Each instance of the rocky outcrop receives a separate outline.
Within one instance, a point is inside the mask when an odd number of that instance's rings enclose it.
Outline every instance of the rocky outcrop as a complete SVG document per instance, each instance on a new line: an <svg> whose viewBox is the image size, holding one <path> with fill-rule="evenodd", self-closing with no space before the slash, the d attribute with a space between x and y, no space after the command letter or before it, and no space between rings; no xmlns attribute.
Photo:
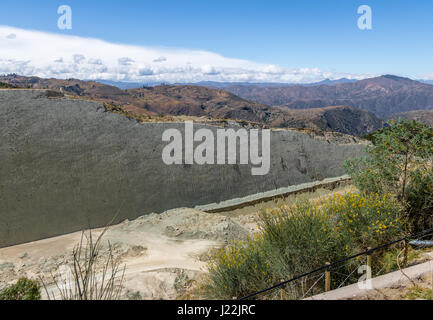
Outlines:
<svg viewBox="0 0 433 320"><path fill-rule="evenodd" d="M118 114L107 112L102 103L61 98L46 90L0 90L0 247L21 243L68 233L89 227L97 227L138 217L153 212L162 212L169 209L209 204L261 192L344 174L342 164L346 158L357 156L363 153L365 145L355 138L346 135L326 133L318 136L312 133L286 130L271 131L271 165L269 174L262 176L251 176L251 165L177 165L167 166L162 160L162 150L166 144L162 142L162 134L167 129L176 128L183 132L184 123L141 123ZM219 127L203 124L196 124L197 129L206 127L214 132ZM237 128L237 123L227 122Z"/></svg>

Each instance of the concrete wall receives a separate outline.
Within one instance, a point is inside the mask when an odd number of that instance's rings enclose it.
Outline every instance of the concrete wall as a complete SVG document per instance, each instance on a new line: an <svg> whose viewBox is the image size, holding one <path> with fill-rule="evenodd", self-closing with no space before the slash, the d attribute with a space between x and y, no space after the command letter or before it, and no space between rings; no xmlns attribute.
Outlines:
<svg viewBox="0 0 433 320"><path fill-rule="evenodd" d="M135 218L151 212L159 212L178 207L192 207L221 201L288 186L343 175L344 171L341 166L345 159L362 154L365 145L353 143L352 138L337 136L328 141L324 137L314 138L301 132L281 130L271 132L271 170L267 176L252 176L249 165L189 165L167 166L162 161L162 149L166 144L161 141L163 131L169 128L177 128L182 131L185 125L181 123L139 123L123 116L107 112L101 103L62 99L48 99L46 91L30 90L0 90L0 247L41 239L80 230L89 226L96 227L105 225L116 216L115 222ZM206 126L215 131L216 127Z"/></svg>

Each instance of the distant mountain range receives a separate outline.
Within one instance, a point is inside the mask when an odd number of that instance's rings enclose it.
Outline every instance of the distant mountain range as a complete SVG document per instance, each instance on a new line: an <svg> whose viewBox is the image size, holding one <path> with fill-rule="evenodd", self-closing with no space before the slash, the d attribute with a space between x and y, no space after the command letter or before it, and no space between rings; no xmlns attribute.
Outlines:
<svg viewBox="0 0 433 320"><path fill-rule="evenodd" d="M263 87L274 87L297 86L313 86L325 84L328 85L333 85L341 83L349 83L359 81L352 79L343 78L335 80L326 79L319 82L309 83L272 83L266 82L262 83L240 82L222 82L208 81L185 83L175 83L170 85L194 85L203 86L216 89L223 89L230 86L239 85ZM145 83L131 82L127 82L104 80L96 80L97 82L109 85L115 86L121 89L129 89L143 87L156 86L161 85L167 83L153 82Z"/></svg>
<svg viewBox="0 0 433 320"><path fill-rule="evenodd" d="M156 117L161 120L166 116L187 116L242 120L258 123L273 127L308 128L327 131L333 131L360 136L376 130L382 126L381 118L386 119L409 111L433 109L433 86L409 79L389 75L357 81L342 79L336 82L329 79L326 84L302 85L266 86L266 84L227 84L224 90L215 87L213 83L203 83L199 85L171 85L141 86L137 88L123 90L118 87L93 81L47 79L14 75L0 76L0 83L23 88L43 88L61 91L66 94L105 102L112 105L119 106L125 111L149 118Z"/></svg>
<svg viewBox="0 0 433 320"><path fill-rule="evenodd" d="M147 83L131 82L112 81L108 80L94 80L97 82L108 85L118 87L116 88L123 89L130 89L144 87L154 86L161 85L161 83L151 82ZM92 80L87 80L90 81L94 81Z"/></svg>
<svg viewBox="0 0 433 320"><path fill-rule="evenodd" d="M318 82L306 83L281 83L265 82L261 83L243 82L225 82L207 81L184 83L174 83L169 85L196 85L214 88L224 89L231 86L239 86L237 85L245 86L268 87L302 86L311 87L311 86L328 85L332 86L333 85L347 83L353 83L361 80L344 78L334 79L336 80L326 79ZM90 81L95 81L104 84L115 86L121 89L128 89L137 88L145 86L145 87L162 85L168 83L156 82L150 82L146 83L140 82L115 81L107 80L87 80ZM422 83L429 84L433 84L433 80L427 80L419 79L418 81Z"/></svg>
<svg viewBox="0 0 433 320"><path fill-rule="evenodd" d="M416 110L433 109L433 85L423 83L406 78L389 75L373 78L347 83L342 83L331 85L275 87L259 88L255 86L243 86L237 85L226 87L225 90L229 91L245 99L271 105L285 106L289 108L299 109L318 108L329 106L343 105L350 106L372 112L377 116L382 118L386 118L396 113L406 112Z"/></svg>
<svg viewBox="0 0 433 320"><path fill-rule="evenodd" d="M271 106L284 106L290 109L301 109L320 108L345 105L372 112L380 118L388 119L394 115L417 110L426 110L433 109L433 81L425 80L416 81L406 78L390 75L361 80L345 79L331 80L327 79L320 82L307 84L261 83L239 83L203 82L192 84L214 89L222 89L230 92L249 101L253 101ZM121 87L120 83L116 85Z"/></svg>

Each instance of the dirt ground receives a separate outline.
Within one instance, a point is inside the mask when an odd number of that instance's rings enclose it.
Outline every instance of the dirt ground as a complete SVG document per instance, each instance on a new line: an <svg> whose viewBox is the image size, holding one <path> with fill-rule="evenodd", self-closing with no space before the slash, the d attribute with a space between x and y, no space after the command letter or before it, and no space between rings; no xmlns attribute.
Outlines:
<svg viewBox="0 0 433 320"><path fill-rule="evenodd" d="M116 257L120 259L122 265L126 265L125 278L125 298L158 299L173 299L182 293L186 283L205 271L206 263L204 258L211 249L219 247L231 241L244 239L249 235L249 230L233 219L219 214L211 214L187 208L168 211L161 214L152 214L133 221L126 221L110 228L104 236L103 242L106 247L109 241ZM80 242L81 232L75 233L21 245L0 249L0 288L12 283L22 276L37 278L51 279L51 273L56 273L60 267L72 263L72 249ZM102 230L92 230L94 238L98 236Z"/></svg>
<svg viewBox="0 0 433 320"><path fill-rule="evenodd" d="M415 279L411 282L409 281L405 283L392 286L388 288L378 289L373 290L372 292L368 292L366 295L357 297L357 300L432 300L432 275L426 275L419 278Z"/></svg>

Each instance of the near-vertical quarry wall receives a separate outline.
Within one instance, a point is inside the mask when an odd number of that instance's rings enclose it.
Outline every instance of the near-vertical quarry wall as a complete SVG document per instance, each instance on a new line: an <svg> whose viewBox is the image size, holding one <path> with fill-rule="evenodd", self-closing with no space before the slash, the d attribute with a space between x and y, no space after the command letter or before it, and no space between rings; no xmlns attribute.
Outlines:
<svg viewBox="0 0 433 320"><path fill-rule="evenodd" d="M48 92L41 90L0 90L0 247L12 245L68 233L86 228L104 226L110 222L116 223L126 219L133 219L145 214L180 207L191 207L208 204L287 186L344 175L342 164L347 158L362 155L366 146L354 138L337 134L315 137L298 131L276 130L271 132L271 168L269 174L262 176L252 176L250 165L165 165L162 160L162 150L167 143L161 141L165 129L174 128L184 131L184 123L140 123L117 114L107 112L101 103L79 100L48 98ZM195 124L195 129L206 127L214 131L219 127L208 125Z"/></svg>

